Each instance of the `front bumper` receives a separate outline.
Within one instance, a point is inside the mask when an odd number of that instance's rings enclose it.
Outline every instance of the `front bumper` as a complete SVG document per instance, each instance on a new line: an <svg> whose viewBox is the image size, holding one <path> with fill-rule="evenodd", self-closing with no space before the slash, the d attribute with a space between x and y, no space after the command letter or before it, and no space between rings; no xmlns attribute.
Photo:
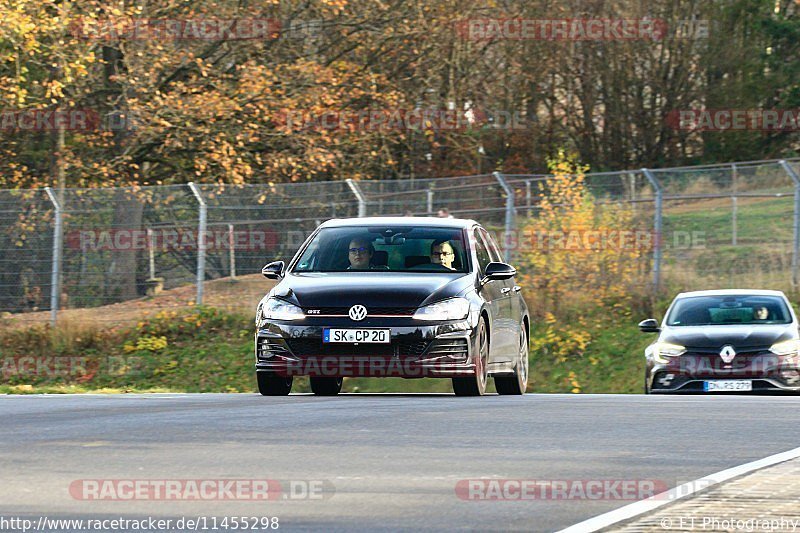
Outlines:
<svg viewBox="0 0 800 533"><path fill-rule="evenodd" d="M475 331L466 320L440 323L421 323L408 318L394 318L372 319L356 325L346 319L334 319L314 318L301 324L273 321L259 329L256 334L256 370L291 376L360 377L400 377L407 378L468 376L476 373L473 357L476 352ZM389 328L391 342L387 344L352 343L322 343L323 329L327 327L352 328Z"/></svg>
<svg viewBox="0 0 800 533"><path fill-rule="evenodd" d="M724 363L717 354L701 354L691 353L673 358L667 363L658 363L651 359L647 361L646 383L651 393L705 393L704 382L716 380L750 380L753 392L800 392L800 369L795 358L764 352L742 354L729 363Z"/></svg>

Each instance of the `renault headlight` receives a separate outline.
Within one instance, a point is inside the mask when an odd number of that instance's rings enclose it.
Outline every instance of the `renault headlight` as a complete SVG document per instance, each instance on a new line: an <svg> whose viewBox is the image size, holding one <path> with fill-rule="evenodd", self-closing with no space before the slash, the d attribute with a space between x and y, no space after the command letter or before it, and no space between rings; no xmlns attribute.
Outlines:
<svg viewBox="0 0 800 533"><path fill-rule="evenodd" d="M258 327L263 327L266 321L271 319L276 320L299 320L305 318L305 314L301 308L288 302L275 298L270 298L264 303L260 304L257 313L257 321Z"/></svg>
<svg viewBox="0 0 800 533"><path fill-rule="evenodd" d="M777 355L786 356L797 356L800 352L800 340L796 339L791 339L774 344L770 347L769 351Z"/></svg>
<svg viewBox="0 0 800 533"><path fill-rule="evenodd" d="M469 311L470 304L466 298L453 298L427 305L418 309L413 316L414 319L429 321L461 320L466 318Z"/></svg>
<svg viewBox="0 0 800 533"><path fill-rule="evenodd" d="M677 357L683 354L686 350L684 346L663 342L656 342L652 347L652 354L655 361L664 364L669 363L669 358Z"/></svg>

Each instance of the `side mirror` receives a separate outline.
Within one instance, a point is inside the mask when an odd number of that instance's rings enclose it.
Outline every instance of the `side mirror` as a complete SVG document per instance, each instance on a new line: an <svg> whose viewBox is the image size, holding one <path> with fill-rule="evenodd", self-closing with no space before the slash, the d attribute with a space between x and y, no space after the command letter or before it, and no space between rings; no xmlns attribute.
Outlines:
<svg viewBox="0 0 800 533"><path fill-rule="evenodd" d="M516 271L514 267L508 264L500 262L490 262L487 266L484 273L485 279L490 280L503 280L508 279L516 275Z"/></svg>
<svg viewBox="0 0 800 533"><path fill-rule="evenodd" d="M638 325L640 331L646 333L656 333L660 332L660 328L658 322L654 319L650 318L642 321Z"/></svg>
<svg viewBox="0 0 800 533"><path fill-rule="evenodd" d="M261 272L263 276L269 279L279 279L283 277L283 271L285 267L285 263L282 261L275 261L266 265L262 268Z"/></svg>

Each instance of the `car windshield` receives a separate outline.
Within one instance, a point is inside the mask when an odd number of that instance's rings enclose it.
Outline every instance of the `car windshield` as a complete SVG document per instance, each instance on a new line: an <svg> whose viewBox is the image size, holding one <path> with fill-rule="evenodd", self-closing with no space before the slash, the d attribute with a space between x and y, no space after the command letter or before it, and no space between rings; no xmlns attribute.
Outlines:
<svg viewBox="0 0 800 533"><path fill-rule="evenodd" d="M467 249L462 230L457 228L436 228L413 226L364 226L356 227L324 228L315 236L293 268L293 272L335 272L358 271L421 272L442 274L451 273L464 273L468 271Z"/></svg>
<svg viewBox="0 0 800 533"><path fill-rule="evenodd" d="M767 324L791 324L791 315L783 299L777 296L749 295L725 295L723 296L703 296L682 298L675 302L667 321L667 326L688 326L742 324L750 325Z"/></svg>

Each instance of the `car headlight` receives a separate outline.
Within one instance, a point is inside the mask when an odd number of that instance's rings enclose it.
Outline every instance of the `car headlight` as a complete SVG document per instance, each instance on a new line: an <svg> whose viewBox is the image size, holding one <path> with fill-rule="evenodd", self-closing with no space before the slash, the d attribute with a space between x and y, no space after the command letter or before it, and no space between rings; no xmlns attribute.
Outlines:
<svg viewBox="0 0 800 533"><path fill-rule="evenodd" d="M784 341L774 344L770 347L769 351L777 355L786 356L797 356L800 352L800 340L796 339L792 339L790 340Z"/></svg>
<svg viewBox="0 0 800 533"><path fill-rule="evenodd" d="M669 358L677 357L683 354L686 350L684 346L663 342L656 342L652 347L652 354L655 361L664 364L669 363Z"/></svg>
<svg viewBox="0 0 800 533"><path fill-rule="evenodd" d="M266 320L272 319L277 320L299 320L305 318L305 314L301 308L288 302L275 298L270 298L264 303L259 304L256 320L258 327L263 327Z"/></svg>
<svg viewBox="0 0 800 533"><path fill-rule="evenodd" d="M458 320L466 318L469 311L470 304L466 298L453 298L427 305L418 309L412 317L417 320L434 321Z"/></svg>
<svg viewBox="0 0 800 533"><path fill-rule="evenodd" d="M263 304L264 303L260 302L257 307L255 318L255 324L257 328L261 328L263 324L263 320L262 313Z"/></svg>

